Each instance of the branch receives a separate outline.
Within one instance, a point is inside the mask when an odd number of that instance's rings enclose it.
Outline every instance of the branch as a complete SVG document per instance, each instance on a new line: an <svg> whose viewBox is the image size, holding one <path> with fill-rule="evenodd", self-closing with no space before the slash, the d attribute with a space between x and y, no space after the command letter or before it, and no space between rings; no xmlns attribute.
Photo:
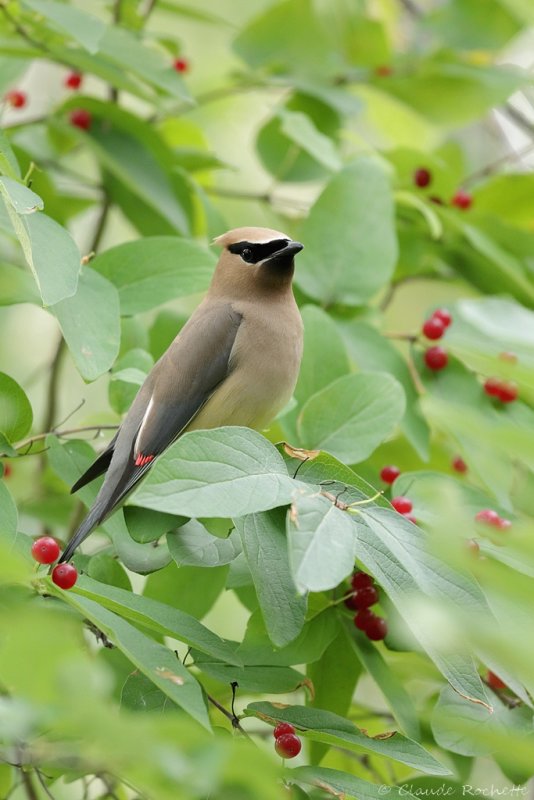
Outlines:
<svg viewBox="0 0 534 800"><path fill-rule="evenodd" d="M58 381L62 357L65 349L65 341L61 334L51 363L49 380L47 390L45 409L45 413L42 426L46 429L52 429L56 413Z"/></svg>
<svg viewBox="0 0 534 800"><path fill-rule="evenodd" d="M55 435L61 438L62 437L84 432L95 431L97 436L102 430L116 430L120 425L110 425L104 424L102 425L83 426L81 427L63 430L52 429L48 431L38 434L23 441L16 445L16 449L21 449L25 447L31 448L31 447L35 442L44 440L48 435Z"/></svg>
<svg viewBox="0 0 534 800"><path fill-rule="evenodd" d="M520 160L526 155L534 151L534 142L533 142L518 150L510 152L491 162L484 167L470 174L462 181L462 185L466 186L488 176L493 174L501 165L509 161ZM534 134L534 124L530 132Z"/></svg>
<svg viewBox="0 0 534 800"><path fill-rule="evenodd" d="M16 32L27 42L38 49L45 52L49 52L47 47L41 42L34 38L18 21L8 10L7 5L7 0L3 0L0 4L0 9L6 18L13 26Z"/></svg>
<svg viewBox="0 0 534 800"><path fill-rule="evenodd" d="M25 770L23 766L20 766L19 769L21 777L22 783L25 789L26 797L30 800L39 800L39 798L31 777L31 774Z"/></svg>
<svg viewBox="0 0 534 800"><path fill-rule="evenodd" d="M518 110L509 102L504 105L504 109L508 117L520 128L531 137L534 136L534 123L529 120L523 113Z"/></svg>
<svg viewBox="0 0 534 800"><path fill-rule="evenodd" d="M417 19L421 18L423 15L422 11L416 4L413 0L399 0L400 3L409 14Z"/></svg>

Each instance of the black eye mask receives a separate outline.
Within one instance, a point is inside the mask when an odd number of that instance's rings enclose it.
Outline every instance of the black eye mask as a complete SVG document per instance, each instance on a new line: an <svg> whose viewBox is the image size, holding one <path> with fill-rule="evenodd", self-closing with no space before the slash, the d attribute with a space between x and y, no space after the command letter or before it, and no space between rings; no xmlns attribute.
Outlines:
<svg viewBox="0 0 534 800"><path fill-rule="evenodd" d="M278 251L284 248L288 243L289 239L280 239L264 243L253 243L245 241L229 245L228 249L231 253L240 255L245 262L253 264L257 263L271 256Z"/></svg>

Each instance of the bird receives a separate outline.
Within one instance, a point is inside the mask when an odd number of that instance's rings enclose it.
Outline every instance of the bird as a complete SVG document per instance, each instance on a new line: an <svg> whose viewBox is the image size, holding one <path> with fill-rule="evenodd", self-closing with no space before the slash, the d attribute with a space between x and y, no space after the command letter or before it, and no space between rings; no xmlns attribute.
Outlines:
<svg viewBox="0 0 534 800"><path fill-rule="evenodd" d="M304 245L279 231L260 227L239 227L217 237L212 243L223 248L206 295L187 322L147 376L113 439L71 489L72 494L105 472L105 479L93 504L61 554L59 563L69 561L82 541L122 503L163 452L183 434L192 430L234 425L263 430L290 400L297 381L303 349L303 323L293 293L294 258Z"/></svg>

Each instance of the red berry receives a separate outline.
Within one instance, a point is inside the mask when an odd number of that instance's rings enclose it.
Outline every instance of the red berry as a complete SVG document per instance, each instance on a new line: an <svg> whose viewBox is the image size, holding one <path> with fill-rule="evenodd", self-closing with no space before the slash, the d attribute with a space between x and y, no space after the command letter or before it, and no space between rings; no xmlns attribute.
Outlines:
<svg viewBox="0 0 534 800"><path fill-rule="evenodd" d="M455 194L451 200L451 204L463 210L467 210L471 207L473 200L472 195L460 188Z"/></svg>
<svg viewBox="0 0 534 800"><path fill-rule="evenodd" d="M373 618L369 619L364 631L370 640L377 641L383 640L386 637L388 630L387 622L384 618L374 615Z"/></svg>
<svg viewBox="0 0 534 800"><path fill-rule="evenodd" d="M357 590L368 587L373 585L373 578L369 575L362 571L354 573L351 579L351 584L353 589Z"/></svg>
<svg viewBox="0 0 534 800"><path fill-rule="evenodd" d="M302 745L301 744L301 740L295 735L291 733L287 733L278 737L275 741L275 747L276 751L282 758L287 759L294 758L300 753Z"/></svg>
<svg viewBox="0 0 534 800"><path fill-rule="evenodd" d="M511 520L504 518L499 517L499 518L495 524L495 526L501 530L506 530L510 528L512 524Z"/></svg>
<svg viewBox="0 0 534 800"><path fill-rule="evenodd" d="M72 588L76 583L78 575L76 567L69 563L62 563L55 566L52 572L52 580L56 585L65 590Z"/></svg>
<svg viewBox="0 0 534 800"><path fill-rule="evenodd" d="M501 379L494 377L489 377L485 382L483 387L485 393L489 396L494 397L498 397L500 393L501 387Z"/></svg>
<svg viewBox="0 0 534 800"><path fill-rule="evenodd" d="M444 349L438 346L434 346L426 350L424 357L425 362L428 368L434 371L438 371L444 369L448 363L448 354Z"/></svg>
<svg viewBox="0 0 534 800"><path fill-rule="evenodd" d="M74 109L70 114L70 123L74 126L79 128L83 130L89 130L91 126L92 122L92 115L88 110L84 109Z"/></svg>
<svg viewBox="0 0 534 800"><path fill-rule="evenodd" d="M368 586L357 591L354 596L354 609L359 611L368 608L378 602L378 592L374 586Z"/></svg>
<svg viewBox="0 0 534 800"><path fill-rule="evenodd" d="M79 89L83 81L83 77L81 73L77 72L71 72L65 77L64 84L67 88L75 90Z"/></svg>
<svg viewBox="0 0 534 800"><path fill-rule="evenodd" d="M426 338L431 340L435 340L440 339L443 335L445 331L446 327L440 319L436 317L432 317L423 323L422 331Z"/></svg>
<svg viewBox="0 0 534 800"><path fill-rule="evenodd" d="M289 723L281 722L274 728L273 733L275 739L276 739L283 735L288 734L295 734L295 728Z"/></svg>
<svg viewBox="0 0 534 800"><path fill-rule="evenodd" d="M507 382L503 381L500 384L497 396L500 401L504 403L508 403L512 402L516 400L518 396L518 389L516 384L512 382Z"/></svg>
<svg viewBox="0 0 534 800"><path fill-rule="evenodd" d="M400 470L397 466L393 465L386 465L381 469L380 473L380 477L382 481L388 484L392 484L400 474Z"/></svg>
<svg viewBox="0 0 534 800"><path fill-rule="evenodd" d="M361 610L355 615L354 619L354 623L356 627L364 632L372 617L373 618L376 616L369 607Z"/></svg>
<svg viewBox="0 0 534 800"><path fill-rule="evenodd" d="M183 58L176 58L173 64L174 69L178 72L183 73L187 72L189 69L189 63L187 59Z"/></svg>
<svg viewBox="0 0 534 800"><path fill-rule="evenodd" d="M9 479L12 473L12 468L8 463L4 463L6 464L3 464L3 473L2 475L3 479Z"/></svg>
<svg viewBox="0 0 534 800"><path fill-rule="evenodd" d="M408 514L404 514L405 518L413 524L417 525L417 519L414 515Z"/></svg>
<svg viewBox="0 0 534 800"><path fill-rule="evenodd" d="M381 77L387 77L393 74L393 70L391 66L387 65L378 65L374 71L376 76Z"/></svg>
<svg viewBox="0 0 534 800"><path fill-rule="evenodd" d="M60 554L60 547L53 537L45 536L39 538L33 542L31 552L34 559L41 564L50 564L56 561Z"/></svg>
<svg viewBox="0 0 534 800"><path fill-rule="evenodd" d="M490 669L487 676L487 682L490 687L495 690L501 690L507 688L506 684L494 673Z"/></svg>
<svg viewBox="0 0 534 800"><path fill-rule="evenodd" d="M27 102L27 96L24 92L17 90L12 90L7 92L4 99L10 105L15 108L21 108L25 106Z"/></svg>
<svg viewBox="0 0 534 800"><path fill-rule="evenodd" d="M445 308L440 308L433 312L432 317L435 319L439 319L443 324L446 329L451 325L452 321L452 316L449 311Z"/></svg>
<svg viewBox="0 0 534 800"><path fill-rule="evenodd" d="M468 467L464 460L460 456L456 456L451 463L452 469L459 473L465 473L468 471Z"/></svg>
<svg viewBox="0 0 534 800"><path fill-rule="evenodd" d="M350 610L357 610L357 608L355 600L355 593L351 593L348 597L345 598L344 603L346 607Z"/></svg>
<svg viewBox="0 0 534 800"><path fill-rule="evenodd" d="M416 186L420 188L424 188L430 185L432 178L431 172L426 168L419 168L414 171L413 177L413 181Z"/></svg>
<svg viewBox="0 0 534 800"><path fill-rule="evenodd" d="M408 514L412 511L413 507L412 502L406 497L402 496L398 496L391 499L391 504L396 511L401 514Z"/></svg>
<svg viewBox="0 0 534 800"><path fill-rule="evenodd" d="M494 526L498 526L501 518L497 512L492 509L483 509L478 512L475 516L475 521Z"/></svg>

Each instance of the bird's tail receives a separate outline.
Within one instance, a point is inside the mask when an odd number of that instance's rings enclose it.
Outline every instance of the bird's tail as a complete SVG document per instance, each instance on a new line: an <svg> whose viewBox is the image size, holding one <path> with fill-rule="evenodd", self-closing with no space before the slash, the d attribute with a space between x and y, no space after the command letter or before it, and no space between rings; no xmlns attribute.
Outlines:
<svg viewBox="0 0 534 800"><path fill-rule="evenodd" d="M59 563L69 561L77 548L93 530L105 518L106 514L101 505L97 502L81 523L60 556Z"/></svg>

